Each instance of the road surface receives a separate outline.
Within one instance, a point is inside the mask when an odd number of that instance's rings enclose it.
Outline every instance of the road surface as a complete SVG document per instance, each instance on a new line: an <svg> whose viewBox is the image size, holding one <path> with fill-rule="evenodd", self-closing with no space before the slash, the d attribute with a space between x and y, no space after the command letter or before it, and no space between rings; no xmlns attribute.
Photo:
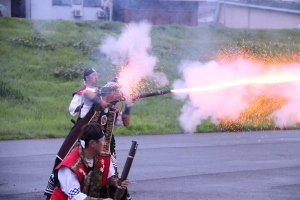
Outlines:
<svg viewBox="0 0 300 200"><path fill-rule="evenodd" d="M116 136L119 171L121 172L131 145L131 140L136 140L139 145L129 176L130 181L129 190L133 200L180 200L184 199L197 200L205 199L212 200L300 200L300 131L295 129L290 131L273 131L225 133L177 134L166 135ZM43 192L54 163L55 156L64 139L35 139L31 140L0 141L0 199L17 200L39 200L44 199Z"/></svg>

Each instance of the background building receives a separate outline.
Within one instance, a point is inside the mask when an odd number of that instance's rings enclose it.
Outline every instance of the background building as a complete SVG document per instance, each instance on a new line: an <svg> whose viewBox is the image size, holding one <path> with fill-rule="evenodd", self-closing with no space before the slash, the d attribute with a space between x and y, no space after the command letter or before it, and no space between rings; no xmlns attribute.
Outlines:
<svg viewBox="0 0 300 200"><path fill-rule="evenodd" d="M110 11L112 7L111 2L113 0L0 0L0 4L1 4L5 7L3 16L12 17L16 17L36 19L52 19L75 20L98 20L102 21L112 19Z"/></svg>
<svg viewBox="0 0 300 200"><path fill-rule="evenodd" d="M207 2L202 0L0 0L0 4L2 5L3 15L7 17L18 17L36 19L52 19L75 20L113 20L127 23L133 21L147 20L155 25L162 24L178 24L196 26L198 25L198 2Z"/></svg>
<svg viewBox="0 0 300 200"><path fill-rule="evenodd" d="M16 17L36 19L52 19L75 20L95 20L99 21L110 20L128 23L133 21L137 22L142 20L146 20L155 25L176 24L194 26L206 25L219 26L223 26L233 28L268 28L272 29L291 28L300 28L300 0L0 0L0 10L5 17Z"/></svg>
<svg viewBox="0 0 300 200"><path fill-rule="evenodd" d="M234 28L256 28L277 29L286 28L284 29L293 28L300 28L300 0L292 1L283 1L285 0L278 1L258 0L236 1L227 1L223 0L218 2L217 8L215 14L214 21L218 23L222 24L227 27Z"/></svg>
<svg viewBox="0 0 300 200"><path fill-rule="evenodd" d="M155 25L176 24L196 26L198 25L198 1L170 0L114 0L113 9L113 20L127 23L132 21L136 21L147 20Z"/></svg>

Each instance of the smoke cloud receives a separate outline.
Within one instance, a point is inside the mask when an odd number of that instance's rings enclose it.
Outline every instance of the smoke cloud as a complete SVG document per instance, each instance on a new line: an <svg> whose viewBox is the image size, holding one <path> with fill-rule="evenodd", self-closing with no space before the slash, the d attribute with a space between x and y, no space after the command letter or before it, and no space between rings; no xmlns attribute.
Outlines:
<svg viewBox="0 0 300 200"><path fill-rule="evenodd" d="M300 108L297 103L300 102L300 63L265 67L260 63L251 60L243 59L239 59L235 61L226 63L224 62L211 61L204 63L193 61L182 61L178 69L182 75L182 79L174 81L173 88L202 88L203 90L195 92L183 93L174 93L174 98L186 102L181 109L181 114L178 119L182 128L186 132L195 132L197 127L203 120L210 119L214 124L219 124L221 119L225 118L233 120L237 120L243 111L249 107L256 99L262 95L270 98L283 98L288 101L282 107L271 114L277 126L281 127L293 125L300 120ZM110 36L105 39L100 47L101 52L103 52L111 62L119 67L118 76L122 91L126 96L139 89L144 79L151 80L157 82L157 86L161 87L168 84L166 76L162 73L158 73L154 71L157 62L157 58L149 53L152 47L150 35L151 25L145 21L140 23L132 23L125 27L119 36ZM287 77L293 76L293 80L280 81L281 77L277 75L283 75ZM263 81L270 76L273 80L267 84Z"/></svg>
<svg viewBox="0 0 300 200"><path fill-rule="evenodd" d="M300 108L298 105L300 101L300 69L300 64L291 64L283 66L271 66L268 68L252 61L243 59L229 63L219 63L215 61L204 63L188 61L184 61L179 65L179 70L182 74L182 80L174 81L173 88L197 88L201 87L203 91L191 92L185 94L179 93L175 93L175 98L179 99L186 102L181 109L181 114L179 118L180 123L185 132L195 132L197 125L201 124L201 120L210 119L213 123L218 124L222 118L227 118L236 120L245 109L257 98L262 95L269 97L281 97L289 100L282 108L274 112L272 116L277 126L282 127L288 125L294 125L296 121L300 121ZM258 81L250 82L247 84L240 84L242 80L263 80L259 77L273 77L272 84L268 84ZM280 83L275 83L280 81L279 75L285 77L286 74L288 80ZM293 81L289 82L289 76L293 76ZM222 86L220 87L212 87L214 86Z"/></svg>
<svg viewBox="0 0 300 200"><path fill-rule="evenodd" d="M130 23L127 27L123 29L122 33L118 38L111 36L107 37L104 41L100 48L101 52L103 52L112 63L120 67L120 71L118 75L118 79L120 84L122 88L121 89L124 94L128 95L138 89L137 86L141 84L142 79L155 79L160 86L163 85L168 84L168 82L165 75L161 73L154 73L154 69L157 62L157 58L149 54L149 50L152 48L151 43L150 33L151 29L151 25L145 21L140 23Z"/></svg>

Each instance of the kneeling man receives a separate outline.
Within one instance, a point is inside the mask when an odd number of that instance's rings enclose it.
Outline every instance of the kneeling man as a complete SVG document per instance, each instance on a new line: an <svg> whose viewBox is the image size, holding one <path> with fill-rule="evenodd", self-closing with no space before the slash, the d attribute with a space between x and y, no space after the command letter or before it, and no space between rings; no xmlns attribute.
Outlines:
<svg viewBox="0 0 300 200"><path fill-rule="evenodd" d="M119 177L115 174L115 170L111 162L110 152L104 152L103 148L105 144L104 134L99 123L90 123L83 128L79 138L79 147L74 148L70 153L56 168L54 172L56 186L50 200L104 200L113 198L118 185ZM121 183L121 186L124 190L124 194L126 193L126 189L129 182L130 181L126 180Z"/></svg>

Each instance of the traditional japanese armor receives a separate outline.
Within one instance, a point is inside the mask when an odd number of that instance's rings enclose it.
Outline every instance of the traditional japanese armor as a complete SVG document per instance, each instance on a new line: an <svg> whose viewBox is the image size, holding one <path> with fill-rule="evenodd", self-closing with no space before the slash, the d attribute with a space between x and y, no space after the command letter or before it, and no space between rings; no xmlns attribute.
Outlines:
<svg viewBox="0 0 300 200"><path fill-rule="evenodd" d="M67 200L68 196L62 192L63 191L59 188L57 172L63 166L68 167L71 171L77 175L80 185L80 191L90 197L100 198L101 197L107 197L107 178L109 170L110 162L110 158L106 154L102 154L98 157L94 158L94 165L91 169L88 165L82 154L81 147L76 147L78 148L73 149L69 155L56 167L55 172L55 178L56 186L51 197L51 200Z"/></svg>

